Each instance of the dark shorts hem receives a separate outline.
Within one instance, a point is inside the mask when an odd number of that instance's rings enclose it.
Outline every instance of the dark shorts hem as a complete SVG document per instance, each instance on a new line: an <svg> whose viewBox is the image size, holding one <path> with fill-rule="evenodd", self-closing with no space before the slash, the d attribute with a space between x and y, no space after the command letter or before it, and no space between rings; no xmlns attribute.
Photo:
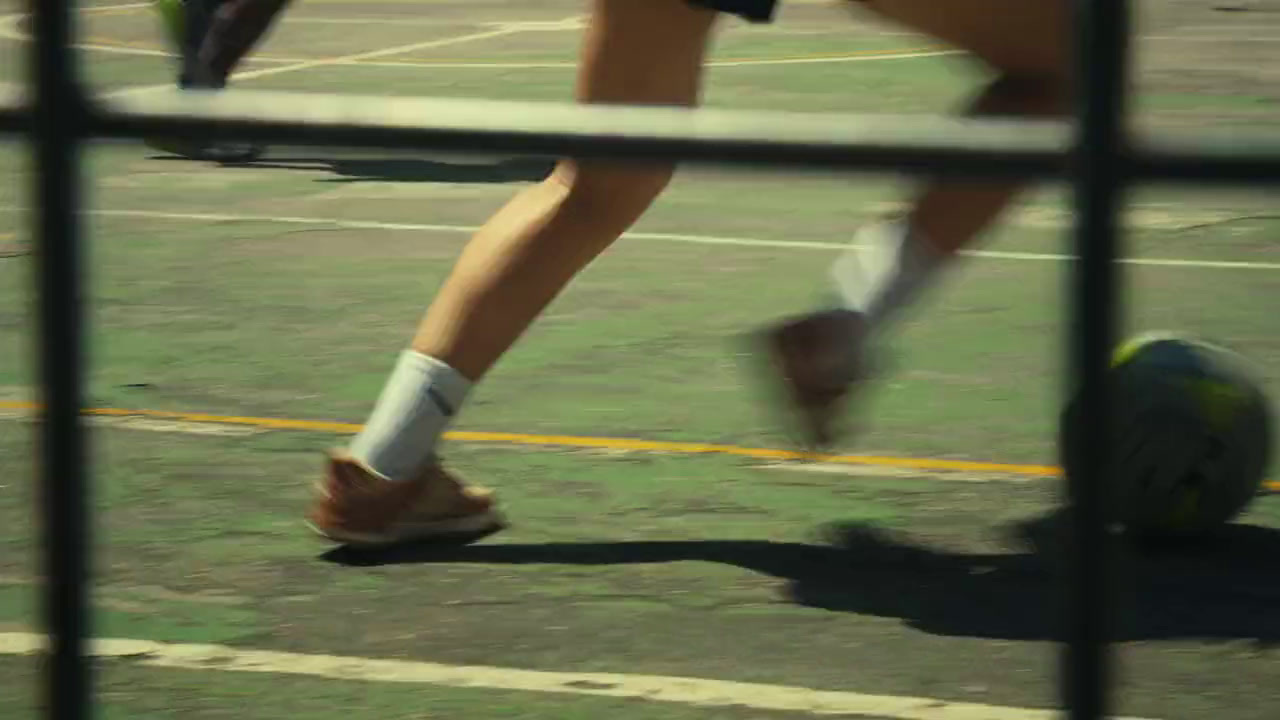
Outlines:
<svg viewBox="0 0 1280 720"><path fill-rule="evenodd" d="M771 22L776 12L778 0L686 0L692 5L736 15L752 22L761 23Z"/></svg>

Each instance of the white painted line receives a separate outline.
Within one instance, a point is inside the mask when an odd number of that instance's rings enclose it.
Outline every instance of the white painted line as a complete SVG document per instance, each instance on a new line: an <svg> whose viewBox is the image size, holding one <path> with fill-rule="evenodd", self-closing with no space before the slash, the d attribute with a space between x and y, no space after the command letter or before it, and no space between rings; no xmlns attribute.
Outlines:
<svg viewBox="0 0 1280 720"><path fill-rule="evenodd" d="M1229 33L1241 31L1254 32L1280 31L1280 24L1261 21L1255 17L1243 23L1194 25L1180 26L1173 29L1178 32L1202 32L1206 31L1213 32L1225 31Z"/></svg>
<svg viewBox="0 0 1280 720"><path fill-rule="evenodd" d="M20 42L27 42L31 37L20 32L19 27L22 21L29 16L29 12L19 12L0 16L0 39L14 40ZM80 8L80 12L84 14L109 14L114 12L149 7L149 2L111 5Z"/></svg>
<svg viewBox="0 0 1280 720"><path fill-rule="evenodd" d="M813 462L770 462L752 466L754 469L768 472L799 473L848 477L866 477L875 479L896 478L920 478L935 482L976 483L1006 483L1029 484L1044 481L1044 477L1027 474L940 469L928 469L890 466L886 465L865 465ZM867 451L867 456L880 454Z"/></svg>
<svg viewBox="0 0 1280 720"><path fill-rule="evenodd" d="M113 210L87 210L92 215L107 217L130 217L180 221L209 222L254 222L335 227L336 228L469 234L478 230L478 226L412 223L392 223L379 221L303 216L246 215L214 213L181 213L123 209ZM622 238L709 245L839 251L859 246L845 243L792 241L635 231L625 233ZM1280 262L1242 261L1227 261L1169 258L1127 258L1120 261L1125 264L1140 266L1272 271L1280 270ZM1068 254L977 250L962 252L964 256L984 259L1037 262L1062 262L1074 260L1074 256ZM0 211L22 211L15 207L0 207Z"/></svg>
<svg viewBox="0 0 1280 720"><path fill-rule="evenodd" d="M30 15L26 12L21 12L0 16L0 39L23 43L30 41L30 36L21 32L20 27L23 20ZM106 52L118 52L124 54L149 55L169 55L163 52L138 48L120 48L109 46L99 46L77 45L79 49L90 49ZM150 3L132 3L119 5L97 6L90 8L81 8L80 12L87 14L105 14L125 10L148 7Z"/></svg>
<svg viewBox="0 0 1280 720"><path fill-rule="evenodd" d="M225 424L162 419L134 416L97 416L84 419L90 426L151 432L222 437L244 437L264 434L268 431L264 428L248 426L234 426ZM29 422L34 420L34 414L31 410L0 408L0 420L12 420Z"/></svg>
<svg viewBox="0 0 1280 720"><path fill-rule="evenodd" d="M958 54L959 51L937 51L911 52L878 55L855 55L824 57L806 57L709 61L706 67L713 68L810 64L823 64L885 61L932 57ZM463 62L441 61L401 61L367 62L362 61L340 64L367 67L434 69L572 69L577 67L577 62Z"/></svg>
<svg viewBox="0 0 1280 720"><path fill-rule="evenodd" d="M1205 42L1216 43L1280 43L1280 37L1248 37L1226 36L1190 36L1168 35L1141 36L1140 40L1147 41Z"/></svg>
<svg viewBox="0 0 1280 720"><path fill-rule="evenodd" d="M250 71L235 73L234 78L236 82L269 76L302 71L322 67L351 63L426 49L435 48L501 37L517 33L519 29L512 25L495 29L459 36L429 40L370 51L305 61ZM131 87L109 92L106 96L113 97L129 96L172 89L172 83L167 84Z"/></svg>
<svg viewBox="0 0 1280 720"><path fill-rule="evenodd" d="M807 58L803 57L791 58L782 58L770 60L757 60L751 59L739 60L711 61L707 63L707 67L716 68L753 66L762 65L790 65L870 62L935 57L963 54L960 50L938 50L934 51L906 52L870 55L856 55Z"/></svg>
<svg viewBox="0 0 1280 720"><path fill-rule="evenodd" d="M85 14L110 14L124 10L129 10L147 8L151 6L151 2L139 2L135 3L102 5L93 5L81 7L78 11Z"/></svg>
<svg viewBox="0 0 1280 720"><path fill-rule="evenodd" d="M273 73L285 72L285 66L294 65L314 67L308 63L321 62L327 66L350 66L383 68L484 69L570 69L578 67L576 62L479 62L387 61L341 58L318 59L254 56L252 62L279 66L261 70L237 73L235 77L240 80L255 73ZM931 51L891 53L880 55L856 55L821 57L766 58L734 60L710 61L706 66L715 68L805 64L823 64L888 61L954 55L961 51L940 50ZM110 54L156 57L176 57L175 53L154 49L108 44L91 41L75 45L78 49ZM0 17L0 39L27 42L30 38L19 31L18 26L25 14L15 14ZM518 32L547 30L551 23L541 23L536 26L529 23L506 23L502 28ZM125 87L117 93L126 95L156 91L172 85ZM109 6L103 9L120 9L145 6L145 4ZM457 43L464 39L481 39L475 36L446 39ZM575 19L560 22L567 23Z"/></svg>
<svg viewBox="0 0 1280 720"><path fill-rule="evenodd" d="M567 29L581 25L582 16L578 14L557 21L504 23L485 31L459 36L440 38L376 50L333 57L307 60L251 71L236 73L234 78L239 81L336 65L365 64L365 61L388 56L500 37L522 32ZM0 17L0 38L24 42L30 39L18 29L26 13L16 13ZM128 96L172 89L172 83L122 88L105 93L109 97ZM156 55L159 51L136 48L98 46L93 49L124 54ZM146 7L146 2L120 5L94 7L96 13ZM417 64L404 63L411 66L421 67Z"/></svg>
<svg viewBox="0 0 1280 720"><path fill-rule="evenodd" d="M1061 711L947 701L922 697L884 695L682 677L612 673L588 673L537 671L511 668L270 651L216 645L174 644L142 640L99 638L90 643L93 656L132 661L144 667L309 676L344 681L409 684L623 698L701 707L735 707L826 715L856 715L907 720L1059 720ZM0 633L0 655L33 655L41 652L45 645L44 636L30 633Z"/></svg>
<svg viewBox="0 0 1280 720"><path fill-rule="evenodd" d="M332 66L396 69L473 69L480 70L573 69L577 67L576 62L471 62L394 60L386 61L357 61L331 61ZM958 54L958 51L929 51L921 52L894 53L881 55L856 55L809 58L802 57L790 58L728 60L707 62L707 67L714 68L806 64L825 64L891 61L918 58L936 57ZM80 49L109 54L175 58L175 53L145 48L104 44L92 41L75 46ZM253 56L250 61L259 64L278 65L307 62L311 59L285 56ZM0 23L0 39L11 39L5 26Z"/></svg>
<svg viewBox="0 0 1280 720"><path fill-rule="evenodd" d="M360 53L353 53L332 58L311 60L278 67L240 73L234 75L237 81L304 70L347 62L355 62L411 52L418 50L442 47L510 35L520 31L513 28L504 27L465 35L429 40Z"/></svg>
<svg viewBox="0 0 1280 720"><path fill-rule="evenodd" d="M479 27L483 26L496 27L519 24L526 22L543 26L529 29L564 30L576 29L574 25L558 21L524 21L490 22L426 18L418 17L400 17L372 15L348 17L329 17L297 14L288 16L289 25L303 25L307 24L322 25L353 26L371 25L375 26L384 25L419 27ZM308 0L308 4L312 4L315 0Z"/></svg>
<svg viewBox="0 0 1280 720"><path fill-rule="evenodd" d="M110 45L93 42L76 44L76 49L112 54L119 54L141 56L173 58L178 58L176 53L160 50L120 45ZM5 29L0 25L0 38L5 36ZM270 61L279 63L286 62L293 62L297 60L289 59L290 60ZM258 63L263 60L255 58Z"/></svg>

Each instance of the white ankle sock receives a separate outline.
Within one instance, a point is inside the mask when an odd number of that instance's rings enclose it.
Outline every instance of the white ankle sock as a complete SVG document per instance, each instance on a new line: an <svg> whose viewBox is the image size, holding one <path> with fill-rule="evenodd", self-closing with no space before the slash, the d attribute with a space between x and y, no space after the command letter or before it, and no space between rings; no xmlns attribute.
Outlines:
<svg viewBox="0 0 1280 720"><path fill-rule="evenodd" d="M868 328L874 330L894 312L910 304L931 282L937 270L945 264L947 256L933 249L925 238L913 232L904 220L868 226L856 235L855 242L859 246L845 251L830 268L841 307L863 313Z"/></svg>
<svg viewBox="0 0 1280 720"><path fill-rule="evenodd" d="M354 458L383 477L395 481L412 479L433 457L438 440L452 417L461 406L471 386L470 381L445 363L412 350L406 350L401 355L365 427L351 444L350 451Z"/></svg>

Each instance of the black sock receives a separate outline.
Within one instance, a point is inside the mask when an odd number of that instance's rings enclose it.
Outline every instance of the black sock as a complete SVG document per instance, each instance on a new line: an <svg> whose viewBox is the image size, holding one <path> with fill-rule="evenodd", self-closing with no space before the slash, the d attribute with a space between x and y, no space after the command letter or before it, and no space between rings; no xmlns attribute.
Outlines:
<svg viewBox="0 0 1280 720"><path fill-rule="evenodd" d="M222 4L222 0L182 0L184 11L184 30L181 45L181 61L178 82L180 88L201 88L220 87L223 83L216 78L210 68L201 60L200 51L211 28L217 8Z"/></svg>

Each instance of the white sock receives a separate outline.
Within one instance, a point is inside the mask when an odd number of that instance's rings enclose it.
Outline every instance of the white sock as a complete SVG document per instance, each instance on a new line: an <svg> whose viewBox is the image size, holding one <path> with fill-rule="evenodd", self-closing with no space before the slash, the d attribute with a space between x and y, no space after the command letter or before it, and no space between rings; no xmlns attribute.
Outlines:
<svg viewBox="0 0 1280 720"><path fill-rule="evenodd" d="M934 250L918 233L913 233L904 220L868 226L857 234L854 241L859 246L845 251L832 266L831 272L840 306L863 314L868 328L874 331L894 312L910 304L930 284L936 273L946 262L947 256Z"/></svg>
<svg viewBox="0 0 1280 720"><path fill-rule="evenodd" d="M385 478L395 481L411 480L431 461L439 438L452 417L461 406L471 386L470 381L445 363L412 350L405 350L401 355L365 427L351 444L350 453L358 461Z"/></svg>

